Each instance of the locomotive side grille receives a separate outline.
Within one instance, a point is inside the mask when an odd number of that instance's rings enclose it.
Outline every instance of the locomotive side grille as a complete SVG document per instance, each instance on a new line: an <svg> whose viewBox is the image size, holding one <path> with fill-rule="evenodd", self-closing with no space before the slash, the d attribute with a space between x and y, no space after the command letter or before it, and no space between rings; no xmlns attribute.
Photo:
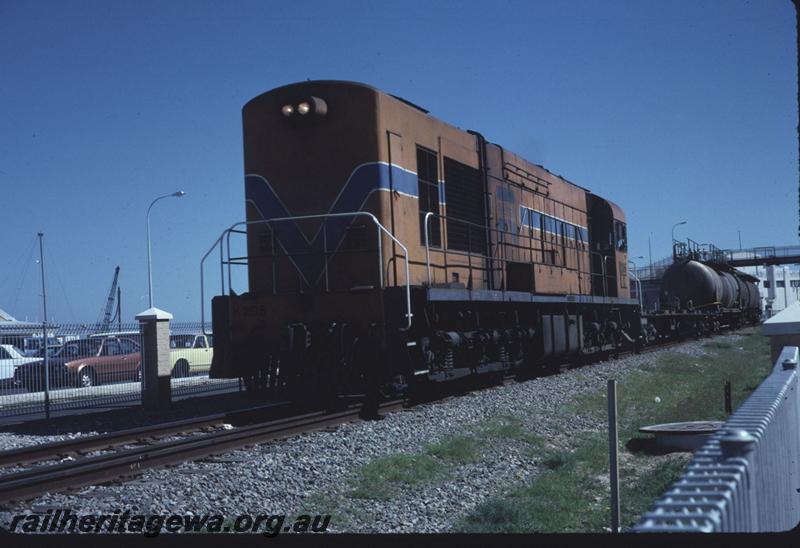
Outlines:
<svg viewBox="0 0 800 548"><path fill-rule="evenodd" d="M485 228L486 224L483 183L480 171L444 156L445 183L447 191L447 218L446 227L448 242L448 248L456 250L485 255L487 246Z"/></svg>

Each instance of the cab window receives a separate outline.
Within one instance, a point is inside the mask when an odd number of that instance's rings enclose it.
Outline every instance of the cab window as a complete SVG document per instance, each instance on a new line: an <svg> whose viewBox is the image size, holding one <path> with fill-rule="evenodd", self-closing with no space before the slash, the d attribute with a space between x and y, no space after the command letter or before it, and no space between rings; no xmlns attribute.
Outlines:
<svg viewBox="0 0 800 548"><path fill-rule="evenodd" d="M616 245L615 246L618 251L627 251L627 236L626 225L623 223L618 221L614 221L614 233Z"/></svg>

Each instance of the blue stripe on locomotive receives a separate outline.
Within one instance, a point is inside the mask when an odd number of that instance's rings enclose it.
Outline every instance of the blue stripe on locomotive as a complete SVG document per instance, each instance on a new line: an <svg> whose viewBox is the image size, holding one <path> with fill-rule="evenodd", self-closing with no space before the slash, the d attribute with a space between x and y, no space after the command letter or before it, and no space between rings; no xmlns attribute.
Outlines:
<svg viewBox="0 0 800 548"><path fill-rule="evenodd" d="M374 192L382 190L390 191L390 171L394 190L410 197L418 198L418 186L416 174L395 166L380 162L361 165L353 171L327 213L343 213L360 211L369 196ZM275 238L291 258L307 283L317 283L324 270L324 251L325 243L321 233L321 226L310 240L300 229L295 221L273 223ZM260 175L248 174L245 178L245 188L246 200L254 205L263 219L283 218L293 216L267 180ZM329 252L337 250L344 237L347 226L352 222L353 218L344 217L327 219L327 243ZM444 184L440 181L440 202L444 204Z"/></svg>

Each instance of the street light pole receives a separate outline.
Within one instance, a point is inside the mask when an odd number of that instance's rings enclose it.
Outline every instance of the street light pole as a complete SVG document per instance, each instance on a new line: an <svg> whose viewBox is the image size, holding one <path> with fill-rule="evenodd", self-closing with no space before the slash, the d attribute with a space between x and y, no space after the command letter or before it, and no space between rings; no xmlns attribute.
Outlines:
<svg viewBox="0 0 800 548"><path fill-rule="evenodd" d="M676 227L682 225L687 224L687 221L685 220L674 224L672 227L672 233L671 231L673 243L675 240L674 235L674 231Z"/></svg>
<svg viewBox="0 0 800 548"><path fill-rule="evenodd" d="M643 259L646 257L642 256L636 256L638 257L629 258L628 261L629 262L632 264L633 264L634 269L638 269L638 267L634 261L634 259L638 260L639 259Z"/></svg>
<svg viewBox="0 0 800 548"><path fill-rule="evenodd" d="M176 192L158 197L152 201L147 211L146 221L147 237L147 256L148 278L149 309L153 307L152 275L151 260L150 222L150 213L152 208L155 203L162 199L170 197L181 197L187 194L183 191L176 191Z"/></svg>
<svg viewBox="0 0 800 548"><path fill-rule="evenodd" d="M649 263L649 272L650 278L653 278L653 264L652 257L651 238L653 233L651 231L648 236L648 241Z"/></svg>

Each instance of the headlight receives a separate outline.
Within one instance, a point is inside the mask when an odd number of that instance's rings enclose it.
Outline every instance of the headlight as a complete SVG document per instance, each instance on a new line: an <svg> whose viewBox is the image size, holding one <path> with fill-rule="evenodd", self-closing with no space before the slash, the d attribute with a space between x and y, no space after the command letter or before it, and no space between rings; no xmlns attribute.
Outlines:
<svg viewBox="0 0 800 548"><path fill-rule="evenodd" d="M310 118L313 116L325 116L327 113L327 103L322 99L312 96L306 96L305 98L301 98L298 103L284 105L281 110L284 117L289 117L296 113L303 117Z"/></svg>

